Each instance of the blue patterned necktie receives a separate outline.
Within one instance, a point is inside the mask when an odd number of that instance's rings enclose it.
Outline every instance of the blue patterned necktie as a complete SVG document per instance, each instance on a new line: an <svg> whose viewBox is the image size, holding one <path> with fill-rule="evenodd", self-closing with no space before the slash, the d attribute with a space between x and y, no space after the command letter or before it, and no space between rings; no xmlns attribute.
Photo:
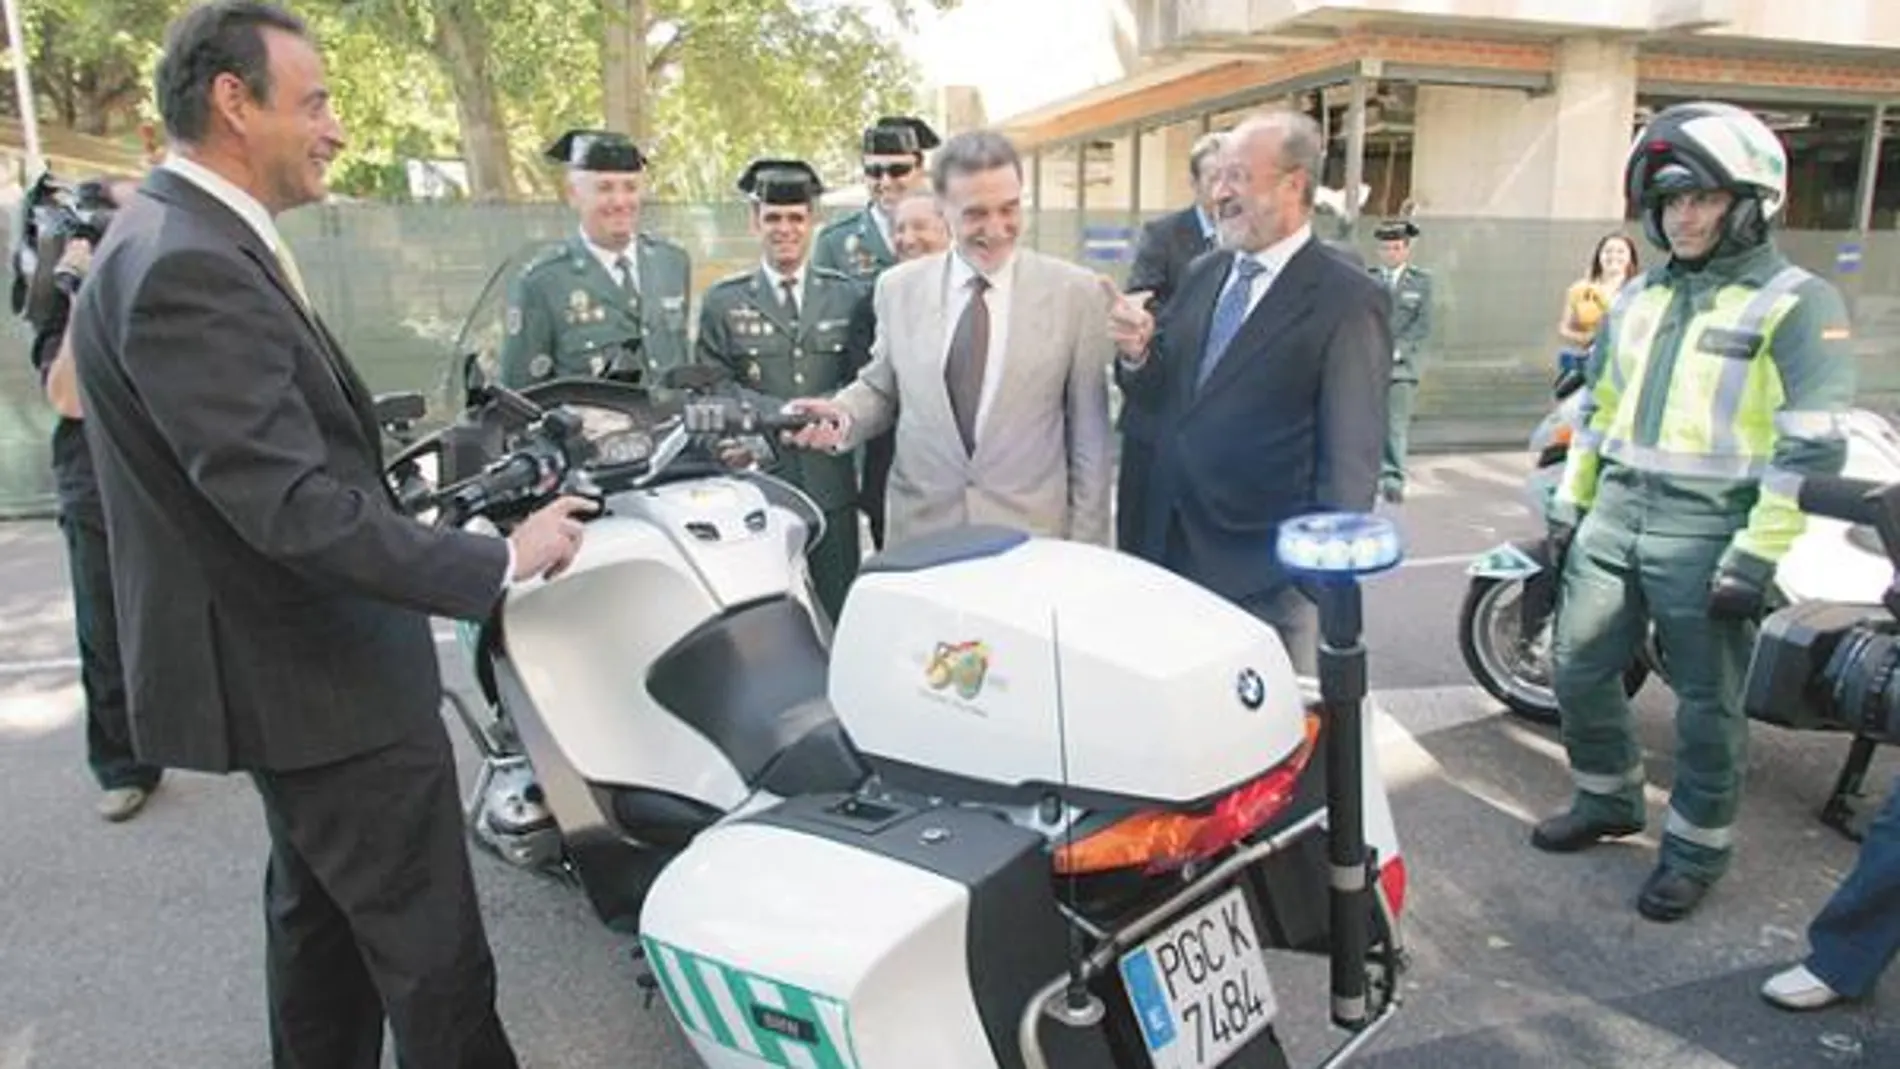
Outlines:
<svg viewBox="0 0 1900 1069"><path fill-rule="evenodd" d="M1252 284L1255 278L1266 271L1265 267L1253 255L1237 255L1229 282L1216 307L1198 369L1196 387L1204 385L1247 317L1249 310Z"/></svg>

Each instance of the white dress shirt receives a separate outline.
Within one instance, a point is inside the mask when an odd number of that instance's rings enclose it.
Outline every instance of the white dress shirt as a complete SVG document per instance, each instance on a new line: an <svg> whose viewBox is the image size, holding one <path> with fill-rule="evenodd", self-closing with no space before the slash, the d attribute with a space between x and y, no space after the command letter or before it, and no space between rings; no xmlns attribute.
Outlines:
<svg viewBox="0 0 1900 1069"><path fill-rule="evenodd" d="M772 293L779 303L780 308L784 310L785 292L782 283L787 276L767 260L761 259L761 266L765 277L770 283ZM807 263L801 262L791 276L793 283L793 289L801 315L806 303Z"/></svg>
<svg viewBox="0 0 1900 1069"><path fill-rule="evenodd" d="M979 442L986 416L991 409L1002 378L1016 261L1014 255L994 274L985 275L991 285L985 294L990 327L979 407L974 426ZM945 332L943 348L946 363L957 325L971 298L970 280L980 273L958 252L953 251L949 257L944 306L945 314Z"/></svg>
<svg viewBox="0 0 1900 1069"><path fill-rule="evenodd" d="M640 291L636 239L631 239L621 251L610 250L593 242L583 230L581 234L582 240L589 250L601 264L610 278L618 284L628 285L636 294ZM625 256L629 278L623 279L616 261Z"/></svg>
<svg viewBox="0 0 1900 1069"><path fill-rule="evenodd" d="M247 192L207 167L177 154L169 154L161 165L194 184L226 206L253 228L273 255L284 246L271 214L264 206Z"/></svg>

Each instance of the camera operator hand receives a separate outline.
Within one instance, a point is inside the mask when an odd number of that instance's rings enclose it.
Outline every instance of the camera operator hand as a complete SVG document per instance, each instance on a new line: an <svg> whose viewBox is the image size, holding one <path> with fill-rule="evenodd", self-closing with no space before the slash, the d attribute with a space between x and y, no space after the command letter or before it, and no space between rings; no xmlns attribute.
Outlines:
<svg viewBox="0 0 1900 1069"><path fill-rule="evenodd" d="M92 242L80 237L75 237L68 241L55 269L56 275L67 276L81 281L89 273L93 251Z"/></svg>
<svg viewBox="0 0 1900 1069"><path fill-rule="evenodd" d="M516 526L508 538L514 553L514 570L511 579L517 581L532 578L552 579L559 576L572 564L582 544L584 527L580 517L591 515L598 510L597 504L584 498L567 496L559 498L533 513Z"/></svg>

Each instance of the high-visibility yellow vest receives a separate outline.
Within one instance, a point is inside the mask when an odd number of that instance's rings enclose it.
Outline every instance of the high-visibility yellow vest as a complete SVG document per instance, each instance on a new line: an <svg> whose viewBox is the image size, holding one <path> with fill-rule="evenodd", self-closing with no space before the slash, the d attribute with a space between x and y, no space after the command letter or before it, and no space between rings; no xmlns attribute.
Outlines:
<svg viewBox="0 0 1900 1069"><path fill-rule="evenodd" d="M1671 314L1676 303L1693 299L1681 286L1643 276L1620 293L1605 328L1613 333L1603 338L1558 495L1559 502L1586 509L1593 503L1599 474L1606 463L1666 477L1757 485L1759 492L1735 547L1767 561L1778 561L1806 524L1795 500L1800 472L1780 471L1772 463L1780 436L1845 440L1845 415L1834 411L1782 411L1787 400L1774 348L1776 326L1799 301L1796 290L1815 276L1798 267L1785 266L1762 285L1734 282L1705 293L1685 319ZM1673 317L1683 322L1675 337L1658 337Z"/></svg>

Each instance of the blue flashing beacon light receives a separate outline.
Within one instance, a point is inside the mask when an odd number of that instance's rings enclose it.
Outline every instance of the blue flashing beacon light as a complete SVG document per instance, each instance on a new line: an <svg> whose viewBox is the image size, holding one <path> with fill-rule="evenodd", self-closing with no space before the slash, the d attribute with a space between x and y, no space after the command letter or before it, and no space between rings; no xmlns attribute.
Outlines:
<svg viewBox="0 0 1900 1069"><path fill-rule="evenodd" d="M1335 512L1304 515L1281 524L1277 544L1278 559L1288 571L1310 578L1335 581L1373 575L1396 567L1404 557L1402 540L1396 525L1384 517L1361 513Z"/></svg>
<svg viewBox="0 0 1900 1069"><path fill-rule="evenodd" d="M1364 830L1367 659L1363 636L1363 602L1360 578L1391 570L1404 558L1399 529L1387 518L1362 513L1332 512L1301 516L1281 524L1276 545L1279 561L1292 576L1305 580L1305 591L1317 604L1320 629L1318 660L1320 692L1328 726L1325 754L1330 895L1332 1017L1335 1024L1357 1034L1384 1021L1397 1004L1393 997L1376 1009L1369 1004L1368 954L1376 861L1370 858Z"/></svg>

